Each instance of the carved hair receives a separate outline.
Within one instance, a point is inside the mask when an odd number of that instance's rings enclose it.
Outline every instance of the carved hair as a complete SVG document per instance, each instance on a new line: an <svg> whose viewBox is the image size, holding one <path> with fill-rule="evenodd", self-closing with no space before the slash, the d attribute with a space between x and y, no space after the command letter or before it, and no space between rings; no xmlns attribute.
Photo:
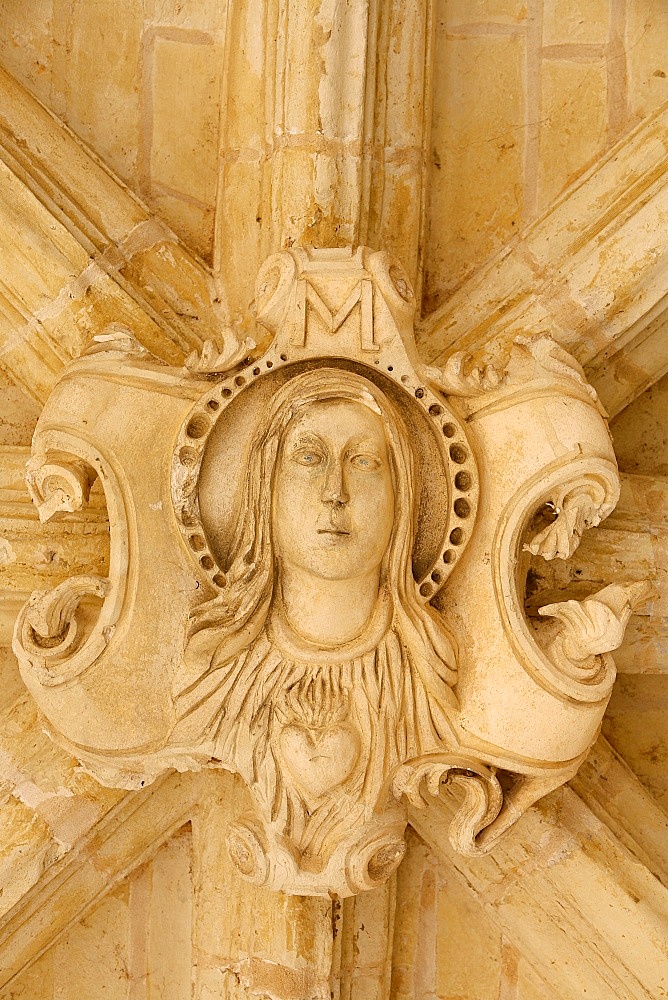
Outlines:
<svg viewBox="0 0 668 1000"><path fill-rule="evenodd" d="M250 643L264 625L271 601L277 569L272 540L272 497L278 457L288 424L302 408L327 400L347 400L363 404L382 416L387 438L395 502L395 516L390 540L381 568L381 583L391 595L396 625L413 654L428 688L443 698L442 681L451 686L456 677L452 644L442 625L418 600L412 570L412 552L415 538L414 465L407 432L397 408L379 388L365 378L344 369L319 368L291 378L276 392L252 439L244 481L241 508L225 569L227 582L223 592L193 613L187 659L196 658L205 669L231 657ZM205 667L200 657L208 655L208 663ZM440 682L433 676L435 668Z"/></svg>

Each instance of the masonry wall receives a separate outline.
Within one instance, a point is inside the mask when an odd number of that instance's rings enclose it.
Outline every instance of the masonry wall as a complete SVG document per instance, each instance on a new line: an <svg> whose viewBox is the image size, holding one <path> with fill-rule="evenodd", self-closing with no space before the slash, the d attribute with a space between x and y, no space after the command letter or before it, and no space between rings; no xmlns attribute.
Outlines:
<svg viewBox="0 0 668 1000"><path fill-rule="evenodd" d="M187 827L157 850L155 856L109 892L86 916L0 994L1 1000L188 1000L191 995L192 966L191 923L191 832Z"/></svg>
<svg viewBox="0 0 668 1000"><path fill-rule="evenodd" d="M668 99L668 4L663 0L438 0L437 9L429 221L423 310L428 313L444 302L482 262L501 249L523 227L539 216L577 176L646 116Z"/></svg>
<svg viewBox="0 0 668 1000"><path fill-rule="evenodd" d="M184 3L179 0L118 0L104 4L83 0L7 0L0 11L0 45L2 64L94 150L110 168L166 220L193 250L210 260L213 246L213 223L218 167L218 125L223 67L223 35L227 12L225 3L212 0Z"/></svg>
<svg viewBox="0 0 668 1000"><path fill-rule="evenodd" d="M542 212L588 165L668 98L668 3L664 0L434 0L434 87L428 229L425 248L424 312L435 309L484 261ZM226 161L222 148L221 108L227 99L224 58L229 9L222 0L117 0L105 4L82 0L5 0L0 9L1 63L60 117L207 262L213 260L215 198ZM266 16L263 0L246 0L235 8L236 31L240 32L233 58L262 64L262 50L253 48L253 24L260 25ZM248 31L241 30L238 19L246 17Z"/></svg>
<svg viewBox="0 0 668 1000"><path fill-rule="evenodd" d="M158 850L154 857L117 886L92 911L0 994L2 1000L188 1000L196 974L192 966L192 907L191 836L187 827ZM390 994L387 998L376 993L374 970L356 963L358 949L369 950L358 938L375 934L372 926L361 925L351 948L342 950L342 983L332 982L335 1000L557 1000L553 993L539 982L528 964L483 911L461 874L437 859L415 834L409 834L409 852L399 871L397 891L402 904L396 910ZM201 989L198 1000L221 1000L221 993ZM363 902L372 914L374 892ZM269 996L253 993L257 1000L270 1000ZM220 897L220 908L228 904Z"/></svg>
<svg viewBox="0 0 668 1000"><path fill-rule="evenodd" d="M664 0L434 0L434 82L428 224L425 248L424 310L434 310L480 266L548 207L574 179L642 119L668 99L668 3ZM227 10L224 0L112 0L5 0L0 7L0 61L79 136L207 262L213 261L215 204L222 168L220 115L226 98L224 57ZM0 1000L179 1000L189 996L193 974L191 912L191 838L186 828L116 887L0 995ZM395 917L391 1000L556 1000L482 910L462 876L435 858L413 834L408 855L398 874L401 907ZM0 376L0 418L6 446L28 445L39 410ZM22 689L12 657L2 654L3 698L9 701ZM372 1000L355 974L353 949L346 1000ZM60 571L52 555L42 572L45 578ZM0 484L15 500L13 480ZM249 18L262 13L248 0Z"/></svg>

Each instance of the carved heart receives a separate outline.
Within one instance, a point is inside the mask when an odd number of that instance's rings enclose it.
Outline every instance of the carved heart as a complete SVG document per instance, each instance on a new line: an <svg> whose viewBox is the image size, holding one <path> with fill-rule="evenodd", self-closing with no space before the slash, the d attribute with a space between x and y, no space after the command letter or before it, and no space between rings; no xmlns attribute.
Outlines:
<svg viewBox="0 0 668 1000"><path fill-rule="evenodd" d="M306 791L315 797L319 797L343 783L351 774L359 756L360 745L359 736L353 728L345 724L338 725L325 729L313 729L291 723L282 729L279 740L282 755L292 775Z"/></svg>

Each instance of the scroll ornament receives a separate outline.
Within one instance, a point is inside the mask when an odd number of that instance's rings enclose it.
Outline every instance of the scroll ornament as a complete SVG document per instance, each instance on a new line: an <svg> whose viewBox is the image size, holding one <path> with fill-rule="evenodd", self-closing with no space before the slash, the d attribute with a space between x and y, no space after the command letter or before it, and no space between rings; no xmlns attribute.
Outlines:
<svg viewBox="0 0 668 1000"><path fill-rule="evenodd" d="M382 251L290 249L268 259L257 278L255 341L227 329L211 336L180 370L156 361L125 328L113 327L63 373L41 416L26 477L41 518L48 520L84 505L95 476L104 487L112 530L109 578L77 577L31 598L17 619L14 644L24 679L47 719L52 736L105 785L139 788L169 769L225 768L239 774L250 792L250 806L228 830L228 852L242 878L290 893L346 896L382 884L403 858L407 806L422 807L448 782L462 789L462 803L449 833L456 849L471 856L488 850L531 803L572 776L595 739L615 676L610 651L621 643L628 616L648 595L643 585L609 587L584 601L548 605L538 626L530 626L523 607L522 554L526 549L546 559L570 557L584 532L612 511L620 489L612 446L601 409L577 362L546 336L516 340L505 368L477 364L460 352L439 368L423 366L414 347L414 295L402 270ZM548 503L556 513L551 525L529 538L533 516Z"/></svg>

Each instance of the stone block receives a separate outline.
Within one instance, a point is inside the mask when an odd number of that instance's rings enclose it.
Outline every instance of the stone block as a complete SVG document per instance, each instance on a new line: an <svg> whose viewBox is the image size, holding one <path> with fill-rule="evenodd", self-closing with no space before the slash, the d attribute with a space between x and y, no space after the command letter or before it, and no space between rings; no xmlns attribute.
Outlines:
<svg viewBox="0 0 668 1000"><path fill-rule="evenodd" d="M147 964L149 972L149 991L146 1000L179 1000L190 995L192 972L192 928L191 838L189 826L185 828L163 846L150 863L150 907L146 924L147 938Z"/></svg>
<svg viewBox="0 0 668 1000"><path fill-rule="evenodd" d="M220 184L220 197L216 236L217 253L235 279L228 287L228 306L231 317L240 318L247 316L249 302L252 298L255 278L266 248L261 245L271 232L271 194L268 177L271 168L269 164L258 159L248 160L239 158L229 160L222 165Z"/></svg>
<svg viewBox="0 0 668 1000"><path fill-rule="evenodd" d="M515 988L516 992L508 994L508 1000L543 1000L558 1000L557 995L545 984L539 981L535 973L524 959L520 959L516 984ZM503 993L500 1000L505 1000Z"/></svg>
<svg viewBox="0 0 668 1000"><path fill-rule="evenodd" d="M241 156L246 156L252 150L259 154L265 140L271 142L273 109L265 96L268 81L265 75L265 48L268 36L278 28L272 25L264 0L245 0L244 4L235 5L229 13L229 30L234 38L234 42L226 53L226 84L228 95L227 103L223 110L224 124L223 144L227 150L238 150Z"/></svg>
<svg viewBox="0 0 668 1000"><path fill-rule="evenodd" d="M526 0L441 0L439 6L443 11L449 27L455 28L459 25L488 25L494 22L502 24L516 24L526 21L528 14L528 6Z"/></svg>
<svg viewBox="0 0 668 1000"><path fill-rule="evenodd" d="M425 75L429 73L430 67L426 54L429 46L429 25L421 5L405 5L396 1L387 4L387 39L379 54L380 64L377 71L383 80L377 98L376 114L381 121L378 125L389 153L421 147L423 139L423 111L428 88L425 84Z"/></svg>
<svg viewBox="0 0 668 1000"><path fill-rule="evenodd" d="M543 63L541 82L539 189L538 194L539 208L546 208L571 181L604 152L607 140L607 117L606 96L607 78L605 62L580 63L568 60L550 60Z"/></svg>
<svg viewBox="0 0 668 1000"><path fill-rule="evenodd" d="M463 40L447 40L442 32L437 42L430 180L430 209L425 297L426 312L433 308L515 232L522 216L525 127L524 39L512 35L480 37Z"/></svg>
<svg viewBox="0 0 668 1000"><path fill-rule="evenodd" d="M608 710L603 722L603 732L606 738L629 765L664 810L668 811L668 738L665 721L668 708L668 687L664 676L639 674L621 676L616 683Z"/></svg>
<svg viewBox="0 0 668 1000"><path fill-rule="evenodd" d="M158 193L153 191L150 200L151 206L170 226L192 251L209 264L212 260L214 239L214 206L197 203L192 200L177 194Z"/></svg>
<svg viewBox="0 0 668 1000"><path fill-rule="evenodd" d="M84 997L102 996L107 1000L128 1000L128 970L129 960L127 943L129 918L128 905L128 887L124 885L115 890L100 903L90 914L86 916L60 941L53 947L54 1000L80 1000Z"/></svg>
<svg viewBox="0 0 668 1000"><path fill-rule="evenodd" d="M0 18L0 49L2 53L2 63L31 93L48 105L51 94L52 78L53 23L53 0L31 0L30 4L19 0L7 0L2 6Z"/></svg>
<svg viewBox="0 0 668 1000"><path fill-rule="evenodd" d="M468 1000L487 1000L491 997L504 997L502 979L513 980L515 969L507 961L509 946L503 944L501 932L484 911L458 872L442 863L439 867L439 887L436 916L438 960L437 995L447 997L464 997ZM425 914L422 934L427 933L429 915Z"/></svg>
<svg viewBox="0 0 668 1000"><path fill-rule="evenodd" d="M144 19L146 24L213 31L223 31L229 14L228 5L216 0L199 0L195 3L185 3L181 0L145 0L143 5L144 11Z"/></svg>
<svg viewBox="0 0 668 1000"><path fill-rule="evenodd" d="M116 0L107 4L95 4L94 14L87 2L68 5L68 34L69 48L65 59L54 60L54 68L65 75L53 82L64 94L65 120L76 133L93 147L115 173L133 187L136 176L137 155L140 139L139 112L139 92L141 47L143 19L141 7L133 0Z"/></svg>
<svg viewBox="0 0 668 1000"><path fill-rule="evenodd" d="M348 998L363 997L367 1000L385 1000L390 991L394 921L396 906L396 878L394 875L385 886L343 901L342 905L334 903L333 908L334 936L335 947L340 946L340 985L341 997Z"/></svg>
<svg viewBox="0 0 668 1000"><path fill-rule="evenodd" d="M176 37L156 36L153 51L153 75L149 84L152 103L152 128L150 140L150 183L169 188L172 192L195 200L207 207L215 197L218 156L218 104L223 60L221 47L212 43L211 37L184 31Z"/></svg>
<svg viewBox="0 0 668 1000"><path fill-rule="evenodd" d="M0 880L3 890L0 906L0 915L7 913L39 879L57 855L47 823L28 806L12 795L6 795L10 785L4 776L1 788L4 800L0 825Z"/></svg>
<svg viewBox="0 0 668 1000"><path fill-rule="evenodd" d="M668 476L668 458L665 453L668 442L668 375L664 377L618 414L611 426L611 430L620 467L624 472L663 476Z"/></svg>
<svg viewBox="0 0 668 1000"><path fill-rule="evenodd" d="M0 1000L54 1000L53 961L53 954L50 950L33 964L21 972L0 994Z"/></svg>
<svg viewBox="0 0 668 1000"><path fill-rule="evenodd" d="M40 409L36 401L30 398L16 386L12 384L4 372L0 371L0 447L9 446L29 446L36 423L39 416Z"/></svg>
<svg viewBox="0 0 668 1000"><path fill-rule="evenodd" d="M603 44L607 42L610 24L610 0L544 0L543 5L543 45L580 44Z"/></svg>
<svg viewBox="0 0 668 1000"><path fill-rule="evenodd" d="M15 302L25 315L38 311L56 298L63 285L77 277L89 262L88 254L62 225L55 223L51 215L3 163L0 167L0 259L4 286L10 288L14 285L21 290Z"/></svg>
<svg viewBox="0 0 668 1000"><path fill-rule="evenodd" d="M666 40L668 33L668 6L656 0L635 0L627 6L627 19L625 43L628 81L628 101L630 110L639 118L650 114L668 99L668 47Z"/></svg>
<svg viewBox="0 0 668 1000"><path fill-rule="evenodd" d="M314 183L317 156L307 148L295 149L286 147L280 155L274 157L272 184L272 216L279 224L273 235L273 241L276 246L288 246L302 242L310 242L318 246L326 246L334 235L336 222L332 213L325 214L317 203L314 192Z"/></svg>
<svg viewBox="0 0 668 1000"><path fill-rule="evenodd" d="M25 687L21 679L16 658L8 646L2 645L0 649L0 712L13 703L24 692Z"/></svg>

